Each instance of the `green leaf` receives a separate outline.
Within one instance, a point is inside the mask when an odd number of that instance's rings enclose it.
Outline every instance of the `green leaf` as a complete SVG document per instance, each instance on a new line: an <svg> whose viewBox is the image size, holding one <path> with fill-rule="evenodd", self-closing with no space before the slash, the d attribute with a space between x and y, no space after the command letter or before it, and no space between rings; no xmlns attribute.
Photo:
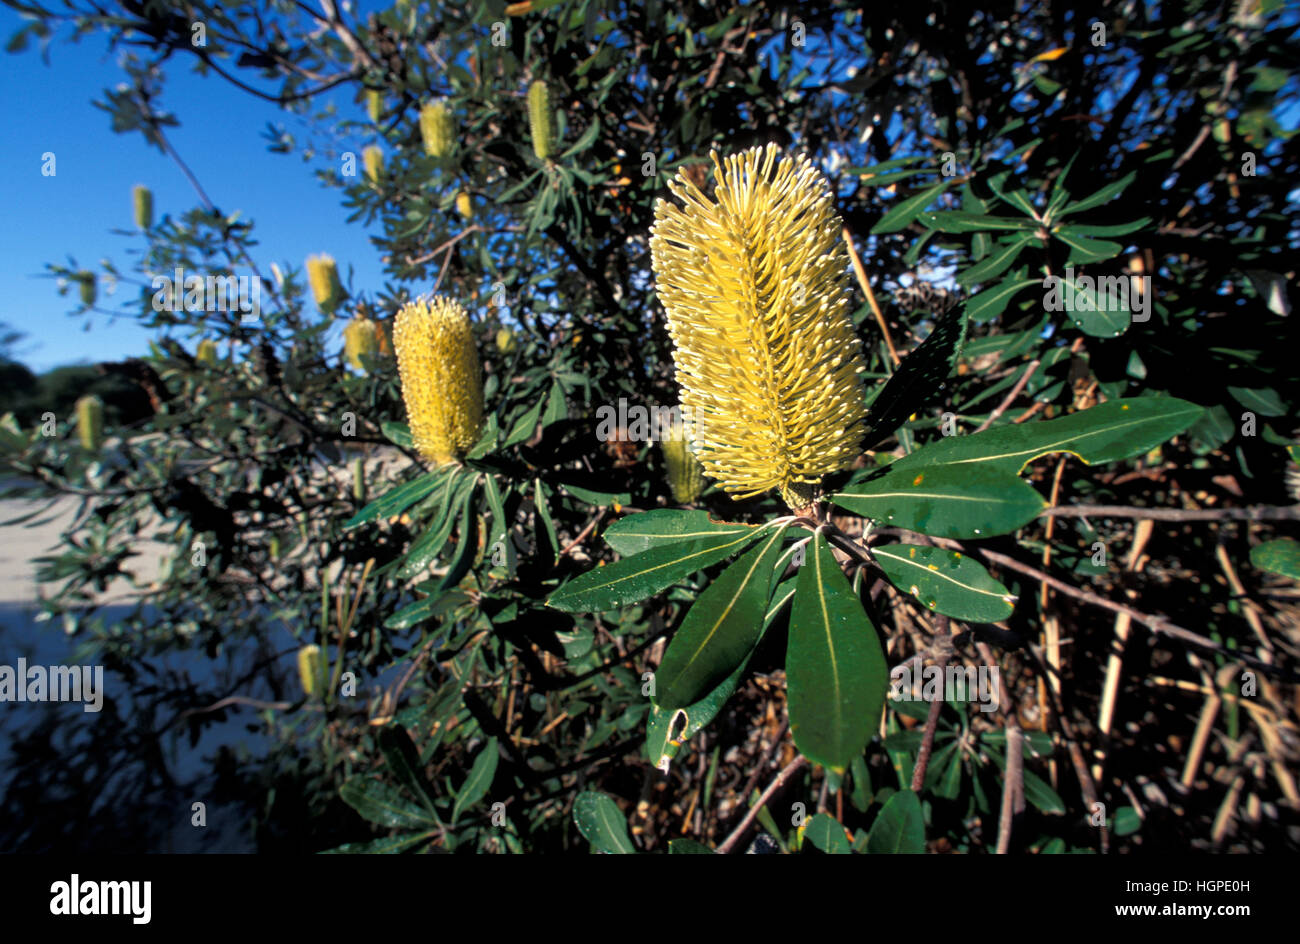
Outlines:
<svg viewBox="0 0 1300 944"><path fill-rule="evenodd" d="M1033 233L1022 233L1013 238L1009 243L1004 244L982 261L960 272L955 280L962 285L968 285L986 282L996 277L1013 265L1023 248L1036 237Z"/></svg>
<svg viewBox="0 0 1300 944"><path fill-rule="evenodd" d="M389 724L379 729L377 740L390 770L396 779L422 802L427 810L433 813L434 809L429 786L422 772L418 753L405 728L395 724Z"/></svg>
<svg viewBox="0 0 1300 944"><path fill-rule="evenodd" d="M693 704L674 710L665 709L653 703L647 721L646 755L654 766L665 772L682 745L714 719L734 692L748 665L746 658L717 686Z"/></svg>
<svg viewBox="0 0 1300 944"><path fill-rule="evenodd" d="M1152 218L1144 217L1132 222L1108 225L1093 225L1071 224L1069 228L1073 233L1084 236L1105 238L1128 235L1150 226Z"/></svg>
<svg viewBox="0 0 1300 944"><path fill-rule="evenodd" d="M539 399L535 404L516 420L501 447L506 448L526 441L533 435L539 421L542 409L546 404L545 399Z"/></svg>
<svg viewBox="0 0 1300 944"><path fill-rule="evenodd" d="M417 804L412 802L399 790L385 783L363 778L353 778L344 783L340 789L340 797L366 819L385 827L410 829L427 828L436 824L427 811Z"/></svg>
<svg viewBox="0 0 1300 944"><path fill-rule="evenodd" d="M396 445L408 448L414 448L411 433L407 424L391 422L382 422L381 430L385 436Z"/></svg>
<svg viewBox="0 0 1300 944"><path fill-rule="evenodd" d="M796 597L792 607L786 663L790 726L797 748L811 760L841 773L862 751L879 724L888 687L888 670L877 633L822 535L818 532L798 576Z"/></svg>
<svg viewBox="0 0 1300 944"><path fill-rule="evenodd" d="M922 343L902 360L897 370L871 403L866 420L867 435L862 448L871 449L890 436L914 413L925 408L945 393L949 376L964 344L967 323L964 312L959 305L936 319L935 327Z"/></svg>
<svg viewBox="0 0 1300 944"><path fill-rule="evenodd" d="M493 736L479 753L465 782L456 796L451 818L454 825L463 810L471 807L485 796L490 787L498 765L499 758L498 741Z"/></svg>
<svg viewBox="0 0 1300 944"><path fill-rule="evenodd" d="M852 850L851 844L846 836L844 827L828 813L818 813L810 819L805 828L804 837L823 853L830 854L851 854Z"/></svg>
<svg viewBox="0 0 1300 944"><path fill-rule="evenodd" d="M1022 771L1025 799L1042 812L1050 814L1064 814L1066 811L1064 803L1057 793L1044 781L1034 773L1026 769Z"/></svg>
<svg viewBox="0 0 1300 944"><path fill-rule="evenodd" d="M978 293L966 302L965 310L969 319L976 323L984 323L1000 315L1005 309L1013 297L1029 285L1037 284L1041 280L1031 279L1016 279L1012 278L1003 281Z"/></svg>
<svg viewBox="0 0 1300 944"><path fill-rule="evenodd" d="M575 800L573 816L580 832L597 850L611 854L635 854L636 850L628 834L625 818L612 798L601 792L587 791L580 794Z"/></svg>
<svg viewBox="0 0 1300 944"><path fill-rule="evenodd" d="M655 674L656 703L664 709L672 710L690 705L704 697L746 660L761 635L769 598L774 565L782 550L782 541L785 531L784 527L773 532L758 546L730 565L695 601L673 637Z"/></svg>
<svg viewBox="0 0 1300 944"><path fill-rule="evenodd" d="M424 572L437 558L457 521L457 515L471 501L477 477L473 475L466 475L457 483L453 496L439 511L424 534L413 543L405 555L405 559L396 573L398 579L405 580Z"/></svg>
<svg viewBox="0 0 1300 944"><path fill-rule="evenodd" d="M900 790L892 795L881 810L872 826L868 836L867 851L871 854L923 854L925 850L925 830L923 813L918 795L910 790Z"/></svg>
<svg viewBox="0 0 1300 944"><path fill-rule="evenodd" d="M1108 202L1124 191L1136 178L1136 172L1131 172L1120 180L1104 187L1091 195L1082 199L1069 204L1058 215L1062 217L1098 206Z"/></svg>
<svg viewBox="0 0 1300 944"><path fill-rule="evenodd" d="M717 854L707 846L694 840L688 839L675 839L669 841L669 854Z"/></svg>
<svg viewBox="0 0 1300 944"><path fill-rule="evenodd" d="M896 461L882 475L849 485L831 498L834 503L852 512L896 526L936 536L961 539L1010 533L1035 518L1047 505L1039 493L1013 473L1004 469L982 469L969 466L947 465L899 468Z"/></svg>
<svg viewBox="0 0 1300 944"><path fill-rule="evenodd" d="M432 837L431 833L425 833L398 835L368 842L358 843L349 843L325 851L321 854L394 854L406 851L417 845L427 843Z"/></svg>
<svg viewBox="0 0 1300 944"><path fill-rule="evenodd" d="M957 552L935 547L901 544L872 548L873 555L892 583L905 593L909 593L933 611L968 622L988 623L1007 618L1013 611L1014 597L976 561Z"/></svg>
<svg viewBox="0 0 1300 944"><path fill-rule="evenodd" d="M687 576L738 552L760 535L762 527L739 534L726 533L658 547L592 570L567 583L550 597L548 605L567 612L584 612L608 610L644 599L676 583Z"/></svg>
<svg viewBox="0 0 1300 944"><path fill-rule="evenodd" d="M1300 581L1300 542L1289 538L1281 538L1262 543L1252 548L1249 555L1252 565L1261 570Z"/></svg>
<svg viewBox="0 0 1300 944"><path fill-rule="evenodd" d="M949 182L946 180L923 191L901 200L892 206L870 231L874 236L902 231L913 221L920 212L946 190Z"/></svg>
<svg viewBox="0 0 1300 944"><path fill-rule="evenodd" d="M627 557L658 547L716 535L738 535L757 531L761 526L715 521L709 511L697 510L657 509L625 516L610 526L603 535L605 542L622 556Z"/></svg>
<svg viewBox="0 0 1300 944"><path fill-rule="evenodd" d="M1248 388L1228 386L1227 390L1243 407L1263 416L1281 416L1286 415L1287 409L1281 398L1276 391L1270 388Z"/></svg>
<svg viewBox="0 0 1300 944"><path fill-rule="evenodd" d="M991 230L1029 230L1038 225L1035 221L1016 217L1002 217L958 211L940 211L932 213L921 214L920 218L922 222L944 233L956 233L977 232Z"/></svg>
<svg viewBox="0 0 1300 944"><path fill-rule="evenodd" d="M1096 239L1076 232L1073 227L1062 227L1053 233L1054 237L1069 246L1072 251L1067 261L1067 265L1083 265L1113 258L1121 253L1124 248L1122 244L1107 240Z"/></svg>
<svg viewBox="0 0 1300 944"><path fill-rule="evenodd" d="M434 491L452 472L454 467L449 467L425 474L388 492L368 504L344 524L345 529L354 527L378 518L387 518L399 514Z"/></svg>
<svg viewBox="0 0 1300 944"><path fill-rule="evenodd" d="M1113 823L1113 829L1116 836L1126 836L1141 830L1142 820L1136 809L1131 806L1121 807L1116 811Z"/></svg>
<svg viewBox="0 0 1300 944"><path fill-rule="evenodd" d="M944 437L891 464L890 470L918 469L931 464L957 465L968 468L975 466L1019 473L1028 463L1041 456L1058 452L1069 452L1089 465L1120 460L1146 453L1186 429L1204 414L1201 406L1169 397L1143 397L1112 401L1067 416L1030 424L1009 424L966 436Z"/></svg>

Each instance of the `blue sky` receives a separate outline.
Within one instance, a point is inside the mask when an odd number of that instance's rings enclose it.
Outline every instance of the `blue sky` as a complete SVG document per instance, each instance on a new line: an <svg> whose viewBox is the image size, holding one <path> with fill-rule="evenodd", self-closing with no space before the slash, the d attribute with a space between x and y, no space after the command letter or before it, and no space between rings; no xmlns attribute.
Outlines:
<svg viewBox="0 0 1300 944"><path fill-rule="evenodd" d="M35 42L22 54L0 53L0 126L9 129L0 156L0 201L6 224L0 231L0 274L6 286L0 320L28 335L14 348L16 357L38 372L60 364L118 359L145 352L151 334L129 317L78 316L75 290L60 298L54 280L44 275L46 263L65 264L72 255L81 268L98 269L99 260L108 256L125 272L144 245L143 237L114 234L113 229L133 230L131 187L142 182L154 192L155 218L196 207L198 198L176 164L135 133L113 134L108 113L90 104L124 79L103 34L91 34L78 43L52 42L46 67ZM271 154L261 136L268 122L284 122L292 133L303 130L295 117L216 78L192 75L188 61L175 57L168 64L163 106L178 116L181 127L167 129L168 138L219 208L228 213L238 210L255 223L256 259L301 267L308 254L328 251L344 270L353 264L357 286L382 285L382 268L364 226L346 224L340 191L323 189L299 154ZM0 6L0 40L5 40L24 22L13 10ZM349 89L334 97L345 116L362 117ZM116 309L128 300L125 291L109 297L101 282L99 308ZM41 176L42 153L56 154L57 175Z"/></svg>

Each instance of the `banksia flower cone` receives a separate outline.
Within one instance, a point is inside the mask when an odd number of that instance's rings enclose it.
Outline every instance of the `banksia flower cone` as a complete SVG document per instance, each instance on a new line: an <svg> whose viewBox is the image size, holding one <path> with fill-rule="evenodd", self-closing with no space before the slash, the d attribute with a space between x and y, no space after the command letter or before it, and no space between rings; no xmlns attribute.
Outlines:
<svg viewBox="0 0 1300 944"><path fill-rule="evenodd" d="M737 500L776 488L791 508L803 508L816 498L821 477L848 465L860 452L865 414L861 373L865 369L861 347L848 316L847 256L841 238L842 227L826 179L805 157L777 159L778 147L768 144L719 161L715 152L716 203L680 172L668 185L684 206L657 201L651 248L658 295L666 310L683 407L690 412L695 453L706 472Z"/></svg>
<svg viewBox="0 0 1300 944"><path fill-rule="evenodd" d="M703 468L691 450L683 426L676 422L668 431L660 443L665 461L667 478L674 500L679 504L690 504L698 499L704 488Z"/></svg>
<svg viewBox="0 0 1300 944"><path fill-rule="evenodd" d="M299 650L297 660L300 679L304 693L310 698L320 696L325 686L325 668L323 655L320 646L312 644L303 647Z"/></svg>
<svg viewBox="0 0 1300 944"><path fill-rule="evenodd" d="M144 230L151 228L153 219L153 199L151 191L143 185L136 185L133 189L133 198L134 218L137 228Z"/></svg>
<svg viewBox="0 0 1300 944"><path fill-rule="evenodd" d="M383 175L384 165L383 151L378 145L367 146L363 151L363 161L367 177L372 183L378 183Z"/></svg>
<svg viewBox="0 0 1300 944"><path fill-rule="evenodd" d="M517 347L517 340L513 331L509 328L504 326L498 329L495 338L495 342L499 353L506 355L513 353Z"/></svg>
<svg viewBox="0 0 1300 944"><path fill-rule="evenodd" d="M438 464L450 462L476 443L481 431L483 412L483 399L481 369L468 315L462 306L441 296L411 303L401 309L396 317L393 335L404 401L406 405L413 442L420 453Z"/></svg>
<svg viewBox="0 0 1300 944"><path fill-rule="evenodd" d="M381 340L386 341L381 328L377 323L363 314L358 313L344 329L344 352L346 360L356 369L362 371L366 369L362 356L377 357L381 352Z"/></svg>
<svg viewBox="0 0 1300 944"><path fill-rule="evenodd" d="M368 113L372 123L378 124L382 118L383 108L383 98L381 93L376 90L367 90L367 105Z"/></svg>
<svg viewBox="0 0 1300 944"><path fill-rule="evenodd" d="M550 102L549 89L544 81L538 80L531 84L528 94L528 101L530 132L534 151L539 160L547 160L551 151L551 146L554 136L554 117Z"/></svg>
<svg viewBox="0 0 1300 944"><path fill-rule="evenodd" d="M101 449L104 437L103 433L104 407L102 402L96 395L87 395L76 400L76 409L78 436L82 447L88 451L97 452Z"/></svg>
<svg viewBox="0 0 1300 944"><path fill-rule="evenodd" d="M306 263L309 281L315 301L320 309L327 313L332 312L343 298L344 292L340 282L336 264L332 257L326 254L308 256Z"/></svg>
<svg viewBox="0 0 1300 944"><path fill-rule="evenodd" d="M208 364L215 364L218 358L218 351L216 343L210 339L204 339L199 342L196 351L196 360L201 363Z"/></svg>
<svg viewBox="0 0 1300 944"><path fill-rule="evenodd" d="M79 284L79 294L82 304L87 307L93 306L97 298L97 279L95 273L86 270L77 273L74 277Z"/></svg>
<svg viewBox="0 0 1300 944"><path fill-rule="evenodd" d="M452 150L454 129L452 115L444 101L426 103L421 110L419 121L424 147L427 154L439 159L445 158Z"/></svg>
<svg viewBox="0 0 1300 944"><path fill-rule="evenodd" d="M473 215L473 208L472 199L469 193L465 191L461 191L456 198L456 205L457 209L462 216L467 219L471 219Z"/></svg>

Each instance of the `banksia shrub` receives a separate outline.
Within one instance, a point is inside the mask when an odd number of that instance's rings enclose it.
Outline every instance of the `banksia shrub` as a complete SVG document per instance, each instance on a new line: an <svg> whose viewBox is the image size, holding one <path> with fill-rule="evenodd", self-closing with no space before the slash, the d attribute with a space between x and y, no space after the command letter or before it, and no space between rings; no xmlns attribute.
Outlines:
<svg viewBox="0 0 1300 944"><path fill-rule="evenodd" d="M473 208L472 199L469 193L465 191L461 191L456 198L456 206L458 211L464 218L469 219L473 217Z"/></svg>
<svg viewBox="0 0 1300 944"><path fill-rule="evenodd" d="M153 218L153 198L150 189L142 185L136 185L133 189L133 198L134 220L137 227L143 230L151 229Z"/></svg>
<svg viewBox="0 0 1300 944"><path fill-rule="evenodd" d="M731 156L721 163L714 152L716 203L680 172L668 185L685 206L657 200L651 248L658 295L666 310L683 407L691 412L695 453L706 472L737 500L776 488L791 508L804 508L816 496L821 477L849 465L860 452L865 414L861 374L865 369L860 343L848 316L847 256L841 237L842 227L826 179L805 157L778 159L776 144Z"/></svg>
<svg viewBox="0 0 1300 944"><path fill-rule="evenodd" d="M426 153L438 159L445 158L452 151L454 130L452 114L444 101L426 103L421 109L419 121L424 146Z"/></svg>
<svg viewBox="0 0 1300 944"><path fill-rule="evenodd" d="M297 658L300 679L304 693L309 698L318 697L322 694L326 686L324 657L320 646L312 644L303 647L299 650Z"/></svg>
<svg viewBox="0 0 1300 944"><path fill-rule="evenodd" d="M377 323L363 314L358 313L344 329L344 352L347 362L357 370L365 370L363 355L376 358L381 352L381 340L386 341L382 329Z"/></svg>
<svg viewBox="0 0 1300 944"><path fill-rule="evenodd" d="M689 504L695 502L703 491L705 485L702 467L691 450L684 426L675 422L661 440L660 445L665 461L667 481L675 501L679 504Z"/></svg>
<svg viewBox="0 0 1300 944"><path fill-rule="evenodd" d="M383 110L383 100L382 93L377 90L367 90L367 107L369 116L372 123L378 124L382 118Z"/></svg>
<svg viewBox="0 0 1300 944"><path fill-rule="evenodd" d="M306 263L309 281L316 304L324 312L331 313L343 298L344 292L340 282L336 264L332 257L327 254L308 256Z"/></svg>
<svg viewBox="0 0 1300 944"><path fill-rule="evenodd" d="M104 407L100 398L94 395L88 395L77 399L75 407L76 411L78 435L82 448L97 453L103 445Z"/></svg>
<svg viewBox="0 0 1300 944"><path fill-rule="evenodd" d="M208 364L215 364L218 358L218 352L216 342L210 339L204 339L199 342L196 351L196 360L201 363Z"/></svg>
<svg viewBox="0 0 1300 944"><path fill-rule="evenodd" d="M393 336L403 395L414 445L421 454L438 464L450 462L477 442L482 427L483 401L481 369L468 314L460 304L439 295L429 300L421 300L405 305L396 316Z"/></svg>
<svg viewBox="0 0 1300 944"><path fill-rule="evenodd" d="M372 183L378 183L382 177L384 168L384 158L382 148L376 145L366 146L363 152L363 161L367 177Z"/></svg>
<svg viewBox="0 0 1300 944"><path fill-rule="evenodd" d="M543 80L537 80L531 84L528 94L528 101L530 132L534 151L539 160L547 160L551 152L551 147L555 133L553 112L551 106L548 86Z"/></svg>

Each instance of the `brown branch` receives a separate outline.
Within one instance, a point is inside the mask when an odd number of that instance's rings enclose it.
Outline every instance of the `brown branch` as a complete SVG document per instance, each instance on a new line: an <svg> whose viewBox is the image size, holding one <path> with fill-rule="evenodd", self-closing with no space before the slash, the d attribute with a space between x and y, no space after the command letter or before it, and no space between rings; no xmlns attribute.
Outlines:
<svg viewBox="0 0 1300 944"><path fill-rule="evenodd" d="M1058 506L1045 509L1040 514L1044 516L1087 517L1113 517L1147 519L1167 521L1237 521L1300 520L1300 504L1291 506L1277 506L1259 505L1242 508L1202 509L1163 509L1102 505L1078 505Z"/></svg>
<svg viewBox="0 0 1300 944"><path fill-rule="evenodd" d="M1013 823L1016 815L1024 812L1022 732L1013 713L1008 713L1006 724L1006 776L1004 781L996 850L997 854L1006 854L1008 851Z"/></svg>
<svg viewBox="0 0 1300 944"><path fill-rule="evenodd" d="M883 337L895 366L899 364L901 360L895 348L882 312L877 302L861 261L853 242L852 235L846 226L841 233L849 251L850 257L855 274L881 329Z"/></svg>
<svg viewBox="0 0 1300 944"><path fill-rule="evenodd" d="M738 826L716 850L717 854L727 854L732 852L770 798L787 782L809 762L802 754L785 766L759 797Z"/></svg>
<svg viewBox="0 0 1300 944"><path fill-rule="evenodd" d="M1010 406L1023 390L1031 377L1041 363L1040 359L1035 358L1030 364L1006 397L988 417L974 432L981 432L989 428Z"/></svg>

